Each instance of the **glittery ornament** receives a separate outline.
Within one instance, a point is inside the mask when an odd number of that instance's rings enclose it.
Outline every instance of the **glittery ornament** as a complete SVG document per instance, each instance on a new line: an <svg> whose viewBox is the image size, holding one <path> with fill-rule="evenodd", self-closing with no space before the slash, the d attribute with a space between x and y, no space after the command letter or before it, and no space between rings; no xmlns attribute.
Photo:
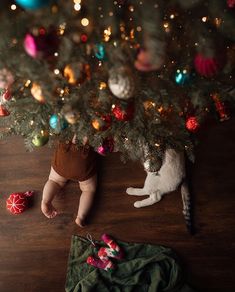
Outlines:
<svg viewBox="0 0 235 292"><path fill-rule="evenodd" d="M197 131L199 127L199 123L196 117L194 116L190 116L192 117L188 117L186 121L186 128L191 132L195 132Z"/></svg>
<svg viewBox="0 0 235 292"><path fill-rule="evenodd" d="M134 115L135 108L134 103L135 102L131 102L127 104L117 104L112 106L112 112L116 119L120 121L128 121L132 119L133 119Z"/></svg>
<svg viewBox="0 0 235 292"><path fill-rule="evenodd" d="M33 193L32 191L27 191L29 192L21 193L12 193L8 198L6 201L6 207L12 214L16 215L21 213L28 209L29 205L29 197L32 197Z"/></svg>
<svg viewBox="0 0 235 292"><path fill-rule="evenodd" d="M117 97L121 99L126 100L132 97L133 97L135 90L135 83L133 75L129 67L121 66L119 67L115 67L110 70L109 75L108 84L111 92Z"/></svg>
<svg viewBox="0 0 235 292"><path fill-rule="evenodd" d="M185 85L189 83L190 79L190 74L188 69L184 68L185 69L177 69L175 75L175 80L176 84L181 85Z"/></svg>
<svg viewBox="0 0 235 292"><path fill-rule="evenodd" d="M59 46L59 39L57 34L55 30L51 30L47 32L46 30L39 29L36 34L28 33L26 35L24 41L24 47L27 54L34 58L48 58L54 56L54 54L57 50Z"/></svg>
<svg viewBox="0 0 235 292"><path fill-rule="evenodd" d="M235 6L235 0L227 0L227 6L230 8L234 8Z"/></svg>
<svg viewBox="0 0 235 292"><path fill-rule="evenodd" d="M161 68L164 62L164 58L163 57L160 63L160 59L158 63L159 64L154 63L152 59L151 61L151 56L149 52L147 50L141 49L138 54L137 57L137 59L134 64L136 69L140 71L147 72L158 70Z"/></svg>
<svg viewBox="0 0 235 292"><path fill-rule="evenodd" d="M42 89L40 85L34 82L32 85L31 89L31 93L34 98L38 101L42 103L45 103L45 98L42 92Z"/></svg>
<svg viewBox="0 0 235 292"><path fill-rule="evenodd" d="M105 60L106 56L105 48L103 44L101 42L100 44L96 44L94 48L96 58L100 60Z"/></svg>
<svg viewBox="0 0 235 292"><path fill-rule="evenodd" d="M109 137L107 138L105 138L102 144L102 145L97 148L97 152L101 155L104 156L109 153L112 153L114 150L114 142L113 138Z"/></svg>
<svg viewBox="0 0 235 292"><path fill-rule="evenodd" d="M0 104L0 117L5 117L9 115L10 115L10 113L4 106Z"/></svg>
<svg viewBox="0 0 235 292"><path fill-rule="evenodd" d="M220 120L220 121L224 121L229 119L230 118L230 114L228 108L229 107L226 107L225 103L221 101L220 95L216 93L212 94L211 96L215 104L216 110L219 116Z"/></svg>
<svg viewBox="0 0 235 292"><path fill-rule="evenodd" d="M197 54L194 60L194 65L197 72L201 75L207 77L212 77L217 74L218 74L225 64L225 60L221 54L222 57L206 57L201 54Z"/></svg>
<svg viewBox="0 0 235 292"><path fill-rule="evenodd" d="M60 132L60 131L65 129L68 125L65 119L60 117L56 114L54 114L50 117L49 121L50 127L55 130L57 131L55 132Z"/></svg>
<svg viewBox="0 0 235 292"><path fill-rule="evenodd" d="M93 128L97 130L98 131L104 131L108 129L111 125L111 116L109 115L103 115L101 116L96 118L92 120L92 124Z"/></svg>
<svg viewBox="0 0 235 292"><path fill-rule="evenodd" d="M85 65L80 62L77 62L77 63L66 65L66 67L64 69L64 76L68 81L68 83L72 85L77 85L75 84L81 83L86 79L87 75L87 73L85 69Z"/></svg>
<svg viewBox="0 0 235 292"><path fill-rule="evenodd" d="M44 7L44 6L49 5L50 1L51 0L15 0L16 3L23 8L26 9L32 10Z"/></svg>
<svg viewBox="0 0 235 292"><path fill-rule="evenodd" d="M7 89L13 84L14 80L14 78L12 74L8 69L4 68L2 69L0 69L0 89Z"/></svg>
<svg viewBox="0 0 235 292"><path fill-rule="evenodd" d="M48 131L41 130L38 134L33 137L32 142L34 146L39 147L44 146L49 140L49 135Z"/></svg>

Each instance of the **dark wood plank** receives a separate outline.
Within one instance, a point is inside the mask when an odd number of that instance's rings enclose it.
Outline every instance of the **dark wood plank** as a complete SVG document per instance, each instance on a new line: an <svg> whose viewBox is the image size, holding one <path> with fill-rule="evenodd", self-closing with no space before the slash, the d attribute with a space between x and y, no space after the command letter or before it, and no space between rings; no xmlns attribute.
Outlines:
<svg viewBox="0 0 235 292"><path fill-rule="evenodd" d="M98 240L105 231L122 240L133 242L144 242L167 245L173 248L179 255L185 267L186 274L191 284L200 291L227 292L235 291L235 251L234 247L235 234L234 230L235 186L234 178L235 160L235 118L223 123L213 123L200 134L201 143L196 150L196 163L189 168L194 199L196 235L191 236L187 233L181 211L182 206L180 192L177 191L165 196L161 202L152 206L141 209L134 209L133 204L136 199L125 194L125 189L130 186L142 186L145 178L145 174L140 164L131 162L124 164L120 161L118 152L102 159L100 169L99 189L90 219L90 224L84 229L79 229L74 223L80 191L76 183L69 183L62 194L56 198L55 205L62 214L53 220L46 219L40 212L41 191L48 175L52 150L44 146L31 153L26 152L21 138L11 138L6 141L0 141L0 276L0 291L7 292L15 291L20 292L55 292L64 291L67 264L71 235L76 234L86 236L87 231ZM30 190L36 191L32 208L21 215L15 216L8 213L5 208L5 200L11 192Z"/></svg>

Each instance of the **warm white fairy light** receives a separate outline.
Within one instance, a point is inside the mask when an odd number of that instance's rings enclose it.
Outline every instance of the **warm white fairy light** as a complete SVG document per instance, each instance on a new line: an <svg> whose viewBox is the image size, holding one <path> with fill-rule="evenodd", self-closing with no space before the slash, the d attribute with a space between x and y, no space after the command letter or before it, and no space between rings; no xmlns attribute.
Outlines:
<svg viewBox="0 0 235 292"><path fill-rule="evenodd" d="M58 57L59 53L58 55L58 52L55 52L54 55L56 57Z"/></svg>
<svg viewBox="0 0 235 292"><path fill-rule="evenodd" d="M25 87L27 87L31 84L31 80L27 80L25 83Z"/></svg>
<svg viewBox="0 0 235 292"><path fill-rule="evenodd" d="M54 74L57 75L61 72L60 71L59 69L54 69Z"/></svg>
<svg viewBox="0 0 235 292"><path fill-rule="evenodd" d="M77 2L74 6L74 10L77 11L79 11L81 9L81 5L78 3Z"/></svg>
<svg viewBox="0 0 235 292"><path fill-rule="evenodd" d="M175 17L174 13L173 15L172 13L170 16L170 19L174 19Z"/></svg>
<svg viewBox="0 0 235 292"><path fill-rule="evenodd" d="M16 10L17 6L14 4L11 5L11 10L14 10L12 11Z"/></svg>
<svg viewBox="0 0 235 292"><path fill-rule="evenodd" d="M136 30L139 32L142 31L142 27L141 26L137 26Z"/></svg>
<svg viewBox="0 0 235 292"><path fill-rule="evenodd" d="M203 17L202 18L202 22L206 22L207 21L207 17L205 16Z"/></svg>
<svg viewBox="0 0 235 292"><path fill-rule="evenodd" d="M74 0L72 1L76 4L81 4L81 0Z"/></svg>
<svg viewBox="0 0 235 292"><path fill-rule="evenodd" d="M84 26L88 26L89 24L89 20L86 18L82 18L81 20L81 24Z"/></svg>

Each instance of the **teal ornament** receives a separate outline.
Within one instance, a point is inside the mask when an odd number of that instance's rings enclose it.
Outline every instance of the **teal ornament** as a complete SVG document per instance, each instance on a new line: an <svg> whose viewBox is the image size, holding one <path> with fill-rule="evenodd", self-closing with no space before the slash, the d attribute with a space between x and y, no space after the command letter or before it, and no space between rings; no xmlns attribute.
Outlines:
<svg viewBox="0 0 235 292"><path fill-rule="evenodd" d="M175 76L175 80L176 84L180 85L184 85L188 83L189 83L190 79L190 74L188 70L186 69L177 69Z"/></svg>
<svg viewBox="0 0 235 292"><path fill-rule="evenodd" d="M16 3L23 8L26 9L32 10L40 8L49 4L50 2L50 0L15 0Z"/></svg>
<svg viewBox="0 0 235 292"><path fill-rule="evenodd" d="M63 129L67 128L68 124L65 119L61 118L56 114L53 114L50 118L49 123L51 128L58 131L65 130Z"/></svg>
<svg viewBox="0 0 235 292"><path fill-rule="evenodd" d="M104 45L100 43L101 44L96 44L95 47L95 54L96 58L100 60L104 60L106 57L105 49Z"/></svg>

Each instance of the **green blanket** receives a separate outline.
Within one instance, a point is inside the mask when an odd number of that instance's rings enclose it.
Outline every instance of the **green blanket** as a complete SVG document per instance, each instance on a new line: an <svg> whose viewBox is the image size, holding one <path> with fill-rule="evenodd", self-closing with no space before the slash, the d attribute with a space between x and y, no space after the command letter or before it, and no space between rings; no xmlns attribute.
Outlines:
<svg viewBox="0 0 235 292"><path fill-rule="evenodd" d="M66 284L66 291L69 292L116 292L155 292L159 291L184 292L193 292L184 282L183 271L174 252L170 249L162 246L146 244L117 242L123 249L125 253L124 259L116 262L118 268L111 273L91 266L86 263L86 260L89 255L95 255L95 249L88 240L82 237L76 236L72 236L71 248L69 257ZM106 246L103 243L95 241L100 245Z"/></svg>

